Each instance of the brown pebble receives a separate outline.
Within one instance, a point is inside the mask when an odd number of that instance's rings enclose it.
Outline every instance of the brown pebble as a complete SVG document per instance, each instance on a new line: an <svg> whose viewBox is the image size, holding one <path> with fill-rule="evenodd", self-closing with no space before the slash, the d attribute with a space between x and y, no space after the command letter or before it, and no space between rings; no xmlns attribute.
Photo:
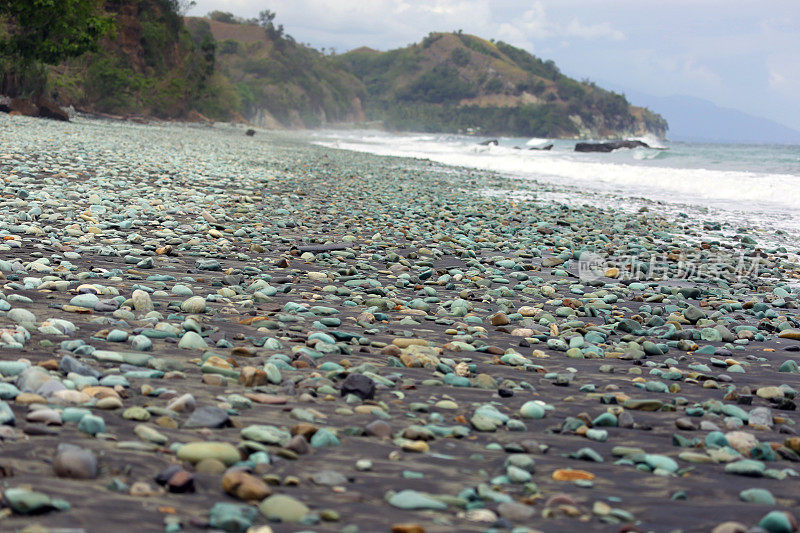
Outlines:
<svg viewBox="0 0 800 533"><path fill-rule="evenodd" d="M500 312L492 316L491 321L492 325L497 326L502 326L507 325L511 322L505 313Z"/></svg>
<svg viewBox="0 0 800 533"><path fill-rule="evenodd" d="M318 431L318 427L312 424L306 423L300 423L295 425L290 428L290 433L294 436L298 435L302 436L308 440Z"/></svg>
<svg viewBox="0 0 800 533"><path fill-rule="evenodd" d="M391 528L392 533L425 533L424 529L421 525L417 524L393 524Z"/></svg>
<svg viewBox="0 0 800 533"><path fill-rule="evenodd" d="M382 420L376 420L369 423L365 428L365 433L370 436L381 438L386 438L391 437L392 431L391 426L386 422Z"/></svg>
<svg viewBox="0 0 800 533"><path fill-rule="evenodd" d="M286 445L286 449L291 451L297 454L306 454L310 451L310 446L307 439L301 435L294 435Z"/></svg>
<svg viewBox="0 0 800 533"><path fill-rule="evenodd" d="M391 356L398 356L402 353L401 352L400 348L394 345L389 345L380 350L382 355Z"/></svg>
<svg viewBox="0 0 800 533"><path fill-rule="evenodd" d="M38 363L37 366L44 368L44 369L54 371L59 369L59 363L54 359L48 359L50 360L43 361Z"/></svg>
<svg viewBox="0 0 800 533"><path fill-rule="evenodd" d="M218 386L222 387L227 385L227 380L224 376L216 374L204 374L202 378L203 383L213 386Z"/></svg>
<svg viewBox="0 0 800 533"><path fill-rule="evenodd" d="M178 422L175 420L167 416L162 416L155 419L154 423L160 427L170 429L174 429L178 427Z"/></svg>
<svg viewBox="0 0 800 533"><path fill-rule="evenodd" d="M182 469L171 476L167 484L168 490L174 493L182 493L193 492L195 491L194 480L194 476L189 472Z"/></svg>
<svg viewBox="0 0 800 533"><path fill-rule="evenodd" d="M238 381L241 384L248 387L254 387L268 384L268 378L266 372L262 369L250 366L246 366L241 369Z"/></svg>
<svg viewBox="0 0 800 533"><path fill-rule="evenodd" d="M242 470L229 470L222 479L223 490L229 494L239 499L246 501L250 501L261 500L271 495L271 491L267 484L261 480Z"/></svg>

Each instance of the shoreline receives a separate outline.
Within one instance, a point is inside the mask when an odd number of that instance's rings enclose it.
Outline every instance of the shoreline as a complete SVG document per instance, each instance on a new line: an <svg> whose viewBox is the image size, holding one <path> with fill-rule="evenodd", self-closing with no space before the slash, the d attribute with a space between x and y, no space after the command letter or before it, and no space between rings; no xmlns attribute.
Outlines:
<svg viewBox="0 0 800 533"><path fill-rule="evenodd" d="M311 136L315 145L383 156L410 157L433 161L445 168L455 163L463 155L461 167L488 172L494 172L509 179L512 187L500 191L487 189L487 194L497 196L508 193L520 200L523 196L545 198L577 206L585 203L607 209L637 210L644 207L666 213L673 222L682 219L702 221L703 225L718 223L721 227L704 232L707 239L728 239L735 235L759 235L759 242L766 247L785 247L796 257L800 251L795 244L800 236L800 226L796 221L799 212L787 197L780 203L764 200L706 196L701 193L638 185L632 181L632 176L654 172L664 173L663 179L668 179L670 174L708 173L695 176L695 180L712 182L727 173L744 174L751 172L740 168L721 169L668 166L635 165L633 160L613 159L606 153L598 159L585 159L563 151L531 154L515 151L493 155L456 152L453 143L439 142L426 139L422 142L403 144L404 137L398 137L398 145L366 138L362 141L337 139L335 130ZM586 177L601 174L601 178L591 180L575 177L579 174ZM618 182L612 177L622 172L627 179ZM426 141L431 154L426 157L423 152ZM779 177L787 180L796 178L788 173ZM757 180L762 176L753 175L750 179ZM730 191L730 186L719 186Z"/></svg>
<svg viewBox="0 0 800 533"><path fill-rule="evenodd" d="M788 281L800 273L783 254L766 252L755 242L713 242L698 236L695 226L653 212L617 213L607 209L489 198L484 190L519 188L514 180L489 172L453 167L442 173L438 163L325 149L300 140L297 133L271 132L248 138L237 128L155 127L84 120L63 124L0 116L0 172L5 184L0 224L5 325L0 357L4 399L17 425L2 425L3 466L11 470L3 489L25 486L70 503L70 508L26 517L17 509L0 518L3 528L21 529L27 525L110 530L137 522L143 530L161 530L178 520L187 532L243 517L277 531L389 531L394 524L419 524L425 531L562 530L579 527L599 531L631 524L642 530L710 530L726 520L754 526L771 511L791 512L798 502L796 380L800 332L797 293L769 279ZM673 282L614 278L606 261L653 256L668 273L681 261L723 265L717 278ZM63 441L92 451L99 468L89 479L56 476L50 463ZM601 256L603 275L581 280L577 254L583 248ZM738 278L731 270L741 256L764 260L763 278ZM84 407L106 427L91 437L85 430L96 420L64 407ZM744 503L739 491L766 488L777 501L753 491L759 503ZM197 442L205 463L180 443ZM268 522L270 512L304 523ZM218 503L244 505L232 514ZM208 442L228 442L223 454ZM88 468L86 453L74 468Z"/></svg>

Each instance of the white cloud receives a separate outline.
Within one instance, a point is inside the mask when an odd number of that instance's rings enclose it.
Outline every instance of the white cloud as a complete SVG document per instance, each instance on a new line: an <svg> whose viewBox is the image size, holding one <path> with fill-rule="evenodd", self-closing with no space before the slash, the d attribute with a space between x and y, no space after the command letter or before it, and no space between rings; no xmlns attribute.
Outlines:
<svg viewBox="0 0 800 533"><path fill-rule="evenodd" d="M274 0L265 3L254 0L199 0L190 14L201 15L213 10L234 11L237 16L254 17L261 9L270 9L278 14L277 20L286 26L287 32L302 40L306 40L305 32L320 38L327 37L330 43L344 48L364 44L383 49L418 41L430 31L451 31L459 29L488 38L494 37L532 51L535 42L558 37L571 37L590 40L620 40L625 38L624 33L605 22L586 24L574 17L567 24L548 19L544 0L525 2L520 14L515 16L514 2L482 0Z"/></svg>
<svg viewBox="0 0 800 533"><path fill-rule="evenodd" d="M723 85L722 77L708 66L686 53L676 54L666 54L661 51L652 49L640 49L627 53L628 60L631 70L636 70L639 78L653 80L678 80L681 84L671 89L686 93L690 87L709 91L718 89ZM657 87L650 89L658 92Z"/></svg>
<svg viewBox="0 0 800 533"><path fill-rule="evenodd" d="M772 90L795 98L800 91L800 57L782 54L776 55L768 56L766 62L766 67L768 75L768 82L769 86Z"/></svg>
<svg viewBox="0 0 800 533"><path fill-rule="evenodd" d="M686 59L682 61L681 67L679 72L689 80L693 80L704 85L707 88L712 88L719 87L722 83L721 77L715 72L705 65L699 64L693 59Z"/></svg>
<svg viewBox="0 0 800 533"><path fill-rule="evenodd" d="M588 39L609 39L613 41L620 41L625 40L626 36L622 31L615 29L607 22L590 25L585 25L576 19L572 19L570 23L566 26L565 31L566 35Z"/></svg>

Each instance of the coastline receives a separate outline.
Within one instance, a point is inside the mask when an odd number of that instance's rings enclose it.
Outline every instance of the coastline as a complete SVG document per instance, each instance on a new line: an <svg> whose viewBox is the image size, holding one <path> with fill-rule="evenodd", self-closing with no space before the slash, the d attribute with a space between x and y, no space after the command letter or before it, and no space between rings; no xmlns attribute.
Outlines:
<svg viewBox="0 0 800 533"><path fill-rule="evenodd" d="M250 140L237 128L118 124L84 120L63 124L0 115L0 168L5 184L3 261L7 309L1 312L10 329L31 331L21 348L0 347L2 361L25 360L68 388L76 382L59 366L67 354L111 379L91 386L94 399L60 392L57 386L25 392L16 369L3 368L4 380L30 396L5 398L17 424L2 426L4 461L13 471L5 486L24 486L70 502L71 509L28 517L14 513L0 520L4 527L44 526L110 530L135 523L145 530L163 530L166 517L178 517L188 531L207 524L209 508L219 502L247 504L223 493L221 472L203 472L176 459L181 442L218 441L265 454L242 466L277 494L289 495L310 507L305 526L270 522L273 531L339 531L354 523L363 531L388 530L392 524L420 524L427 531L484 531L493 524L552 531L579 527L597 531L632 523L642 530L708 530L729 519L752 527L771 510L790 511L797 503L796 461L800 460L795 397L796 363L800 338L778 338L777 332L797 330L796 294L774 282L797 280L798 270L781 252L766 252L750 241L710 242L691 224L650 211L632 212L487 197L484 191L520 189L520 182L496 174L423 161L346 152L310 145L296 133L260 132ZM597 255L603 275L614 261L657 256L659 268L675 275L678 262L725 266L704 279L642 280L580 276L580 248ZM93 450L101 463L98 477L87 481L54 476L47 462L62 441ZM167 407L187 392L200 407L220 407L229 417L218 427L186 427L193 413ZM59 408L86 403L107 429L92 439L64 417ZM180 493L159 486L154 477L175 464L192 476L194 492ZM341 398L346 377L361 374L373 381L375 399ZM762 278L735 277L741 257L764 260ZM105 488L116 478L129 486L143 481L151 491L145 498ZM742 503L740 490L768 488L777 503ZM119 302L90 308L72 303L80 291ZM238 383L246 367L265 371L257 388ZM592 483L557 480L565 469L590 472ZM79 338L96 350L65 349L61 342ZM69 321L74 328L50 320L50 326L71 333L64 337L41 325L52 317ZM167 438L157 443L142 438L142 424ZM152 350L135 351L131 337L148 337ZM60 424L39 422L43 410L58 411ZM191 297L178 284L203 300L203 308L184 305ZM107 340L112 329L126 332L127 343ZM98 409L99 399L119 398L114 409ZM355 468L356 460L370 460L371 468ZM743 460L754 453L763 468ZM134 406L142 419L125 417ZM527 182L527 191L549 187ZM252 524L269 524L262 513Z"/></svg>

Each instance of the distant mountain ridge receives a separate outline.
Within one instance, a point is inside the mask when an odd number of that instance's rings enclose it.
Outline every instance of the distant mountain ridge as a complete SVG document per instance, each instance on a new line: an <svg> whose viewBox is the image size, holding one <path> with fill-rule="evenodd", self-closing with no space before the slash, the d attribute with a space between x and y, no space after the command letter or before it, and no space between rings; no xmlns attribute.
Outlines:
<svg viewBox="0 0 800 533"><path fill-rule="evenodd" d="M670 122L669 138L676 141L730 143L775 144L800 144L800 132L772 120L751 115L736 109L722 107L701 98L682 95L659 97L636 91L625 91L628 98L641 104L656 108Z"/></svg>

